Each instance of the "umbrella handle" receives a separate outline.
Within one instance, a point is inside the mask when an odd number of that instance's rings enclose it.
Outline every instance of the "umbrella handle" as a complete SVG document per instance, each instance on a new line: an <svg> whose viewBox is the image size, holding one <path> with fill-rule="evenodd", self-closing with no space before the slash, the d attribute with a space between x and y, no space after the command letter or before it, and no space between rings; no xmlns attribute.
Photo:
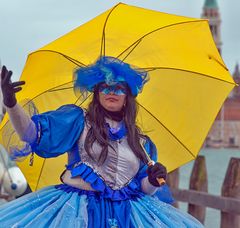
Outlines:
<svg viewBox="0 0 240 228"><path fill-rule="evenodd" d="M157 178L157 180L160 186L164 185L165 183L166 185L166 180L165 182L164 178ZM149 167L154 165L156 163L152 160L148 162L148 165Z"/></svg>
<svg viewBox="0 0 240 228"><path fill-rule="evenodd" d="M163 178L157 178L157 180L160 185L161 186L167 183L166 182Z"/></svg>

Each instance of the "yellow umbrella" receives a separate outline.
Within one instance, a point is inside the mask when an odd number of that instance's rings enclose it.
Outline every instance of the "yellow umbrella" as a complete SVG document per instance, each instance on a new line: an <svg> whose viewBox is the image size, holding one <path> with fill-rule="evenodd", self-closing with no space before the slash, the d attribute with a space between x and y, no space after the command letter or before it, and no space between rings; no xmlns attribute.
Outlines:
<svg viewBox="0 0 240 228"><path fill-rule="evenodd" d="M235 84L214 43L207 20L191 18L163 13L127 5L120 3L88 22L29 55L20 80L26 80L26 85L17 97L19 101L26 99L32 100L40 113L51 110L67 103L75 103L85 107L90 99L82 100L75 97L72 87L72 74L75 68L94 63L101 56L111 56L116 57L138 68L149 71L150 80L145 86L142 93L137 97L140 108L138 118L138 124L144 132L148 134L157 146L159 160L170 171L194 159L197 155L212 124L223 102ZM66 162L66 155L45 160L35 155L34 165L30 168L28 159L19 164L31 187L34 190L49 184L55 184L59 182L59 176ZM1 126L1 136L9 124L6 117Z"/></svg>

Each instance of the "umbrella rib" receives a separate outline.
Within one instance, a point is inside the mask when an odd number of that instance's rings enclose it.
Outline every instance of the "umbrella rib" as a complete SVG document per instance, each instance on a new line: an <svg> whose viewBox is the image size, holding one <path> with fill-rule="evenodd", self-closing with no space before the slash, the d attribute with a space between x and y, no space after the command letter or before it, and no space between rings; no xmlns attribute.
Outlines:
<svg viewBox="0 0 240 228"><path fill-rule="evenodd" d="M77 106L81 106L88 98L92 96L92 93L91 93ZM77 100L76 100L74 104L75 104L79 101L82 96L79 96Z"/></svg>
<svg viewBox="0 0 240 228"><path fill-rule="evenodd" d="M136 42L135 41L135 45L134 43L132 50L120 61L122 62L129 56L138 45L141 41L141 39L140 39ZM117 56L117 58L118 58L118 57Z"/></svg>
<svg viewBox="0 0 240 228"><path fill-rule="evenodd" d="M210 75L205 74L201 73L188 70L181 69L177 68L163 67L150 67L148 68L137 68L140 70L144 70L145 72L145 69L147 73L148 72L160 69L173 70L181 71L190 73L194 73L194 74L203 76L209 78L220 81L228 83L233 85L237 85L236 83L227 81L222 79L216 78Z"/></svg>
<svg viewBox="0 0 240 228"><path fill-rule="evenodd" d="M166 130L175 138L177 142L183 146L188 152L189 154L193 156L193 158L195 158L194 154L177 138L178 137L174 135L164 124L160 121L149 111L142 105L139 103L138 102L139 106L140 106L149 114L165 129Z"/></svg>
<svg viewBox="0 0 240 228"><path fill-rule="evenodd" d="M47 92L53 92L62 90L73 89L75 87L72 86L70 87L62 88L56 89L52 89Z"/></svg>
<svg viewBox="0 0 240 228"><path fill-rule="evenodd" d="M102 56L100 57L105 56L105 44L106 46L105 39L105 29L109 18L111 14L116 8L117 7L121 4L123 3L119 3L113 7L107 16L105 21L104 24L102 34L101 47L100 52L100 56Z"/></svg>
<svg viewBox="0 0 240 228"><path fill-rule="evenodd" d="M38 52L51 52L59 54L71 62L80 67L86 66L87 65L83 63L73 58L72 58L69 56L57 51L49 50L39 50L37 51L36 51L30 54L29 56Z"/></svg>
<svg viewBox="0 0 240 228"><path fill-rule="evenodd" d="M37 190L40 180L43 170L44 164L46 160L46 157L43 162L43 164L41 168L39 178L38 176L37 184L35 190Z"/></svg>
<svg viewBox="0 0 240 228"><path fill-rule="evenodd" d="M80 95L74 103L76 105L78 101L79 101L81 96Z"/></svg>
<svg viewBox="0 0 240 228"><path fill-rule="evenodd" d="M24 103L23 108L25 106L30 102L43 94L47 92L51 92L55 90L54 89L56 90L54 91L59 91L56 89L55 88L56 88L67 84L72 82L71 80L70 82L64 83L60 85L47 90L46 90L43 92L37 95L30 100L25 104ZM9 119L3 126L1 129L4 128L9 121ZM58 89L60 90L62 89Z"/></svg>
<svg viewBox="0 0 240 228"><path fill-rule="evenodd" d="M206 20L201 19L201 20L186 21L173 24L164 26L153 30L145 34L134 42L119 54L116 58L118 58L122 55L127 51L132 48L132 50L130 50L128 55L126 56L128 57L135 49L140 43L139 41L142 41L143 39L144 38L151 34L160 30L174 26L179 25L190 23L196 23L204 21L208 21ZM121 61L123 61L127 58L125 56L125 58ZM137 42L137 46L136 44Z"/></svg>
<svg viewBox="0 0 240 228"><path fill-rule="evenodd" d="M43 94L48 92L52 92L61 90L73 88L74 87L70 87L59 89L54 89L56 88L70 83L73 81L69 81L71 82L64 83L60 85L44 91L44 92L41 93L37 95L30 100L25 104L24 103L23 107L25 106L30 102ZM87 97L80 105L87 99L91 96L91 94L87 96ZM7 121L2 128L6 126L6 124L10 121ZM82 97L80 96L75 103Z"/></svg>
<svg viewBox="0 0 240 228"><path fill-rule="evenodd" d="M47 92L51 92L55 90L55 91L62 90L60 89L55 89L58 87L71 83L72 81L68 82L62 84L49 89L44 91L44 92L41 93L32 98L32 99L25 104L26 105L27 104L34 99L38 97Z"/></svg>

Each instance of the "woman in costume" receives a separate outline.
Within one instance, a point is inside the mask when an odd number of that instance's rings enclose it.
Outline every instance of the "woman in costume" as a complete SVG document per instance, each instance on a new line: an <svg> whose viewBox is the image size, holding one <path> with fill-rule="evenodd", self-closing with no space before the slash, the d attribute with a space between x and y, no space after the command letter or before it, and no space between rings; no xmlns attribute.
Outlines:
<svg viewBox="0 0 240 228"><path fill-rule="evenodd" d="M26 142L33 152L42 157L47 158L55 157L68 152L68 163L65 171L61 177L63 184L47 187L13 201L0 208L0 223L2 227L67 227L177 227L203 227L200 223L193 217L159 200L155 195L160 185L158 179L166 177L166 168L157 161L157 153L155 145L147 136L142 134L140 130L136 125L137 105L135 98L148 80L146 72L139 72L129 65L114 58L108 57L102 57L92 65L77 69L74 74L74 88L82 93L93 92L93 98L87 110L74 105L65 105L56 110L33 116L31 120L17 103L15 93L21 90L21 86L25 82L17 82L11 83L12 72L3 67L1 75L1 83L3 95L3 100L12 123L16 131L22 140ZM148 167L148 156L156 163ZM24 150L15 154L17 156L24 154Z"/></svg>

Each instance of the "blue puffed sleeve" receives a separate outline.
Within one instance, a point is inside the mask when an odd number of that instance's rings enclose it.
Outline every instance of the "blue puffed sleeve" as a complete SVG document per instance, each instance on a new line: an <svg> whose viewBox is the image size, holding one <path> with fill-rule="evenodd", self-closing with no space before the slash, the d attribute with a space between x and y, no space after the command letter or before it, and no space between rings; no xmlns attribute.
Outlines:
<svg viewBox="0 0 240 228"><path fill-rule="evenodd" d="M54 111L50 111L39 115L33 115L32 119L36 126L37 130L37 137L35 141L31 144L32 150L38 155L45 158L54 157L62 154L71 149L79 138L83 130L84 126L84 114L83 110L79 107L75 105L64 105Z"/></svg>
<svg viewBox="0 0 240 228"><path fill-rule="evenodd" d="M146 136L146 141L144 145L144 147L146 151L151 159L152 160L155 162L157 161L157 150L155 145L151 140L150 138ZM147 176L147 172L146 171L148 167L146 163L145 165L141 160L139 172L137 174L137 176L136 176L139 181L141 181L141 179Z"/></svg>

